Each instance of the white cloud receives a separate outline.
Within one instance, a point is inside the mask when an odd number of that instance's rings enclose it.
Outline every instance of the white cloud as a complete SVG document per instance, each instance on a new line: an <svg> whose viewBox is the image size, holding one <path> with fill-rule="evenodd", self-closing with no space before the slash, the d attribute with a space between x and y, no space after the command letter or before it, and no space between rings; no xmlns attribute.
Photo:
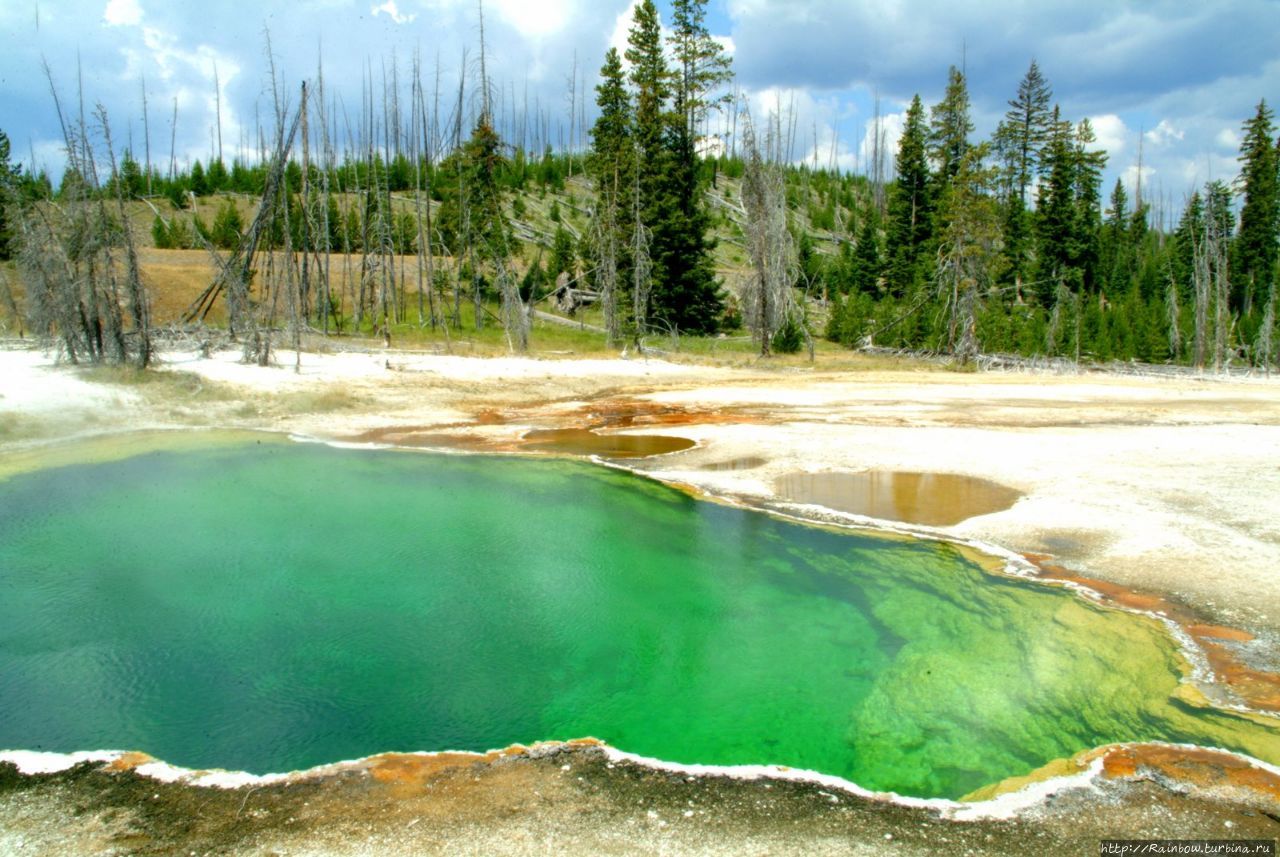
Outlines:
<svg viewBox="0 0 1280 857"><path fill-rule="evenodd" d="M842 137L839 128L841 119L848 119L849 110L834 98L817 99L809 90L770 88L744 93L746 111L753 122L758 144L768 157L777 157L795 164L816 164L820 168L827 168L833 165L843 170L861 169L860 153L856 136ZM739 144L744 138L746 117L739 117ZM891 151L887 162L893 161Z"/></svg>
<svg viewBox="0 0 1280 857"><path fill-rule="evenodd" d="M1146 132L1145 139L1154 146L1161 146L1183 140L1186 132L1177 128L1167 119L1162 119L1154 129Z"/></svg>
<svg viewBox="0 0 1280 857"><path fill-rule="evenodd" d="M1240 134L1233 128L1228 127L1223 129L1215 136L1215 142L1221 147L1230 149L1233 151L1238 151L1242 141Z"/></svg>
<svg viewBox="0 0 1280 857"><path fill-rule="evenodd" d="M109 0L103 14L103 22L109 26L137 26L142 22L143 14L137 0Z"/></svg>
<svg viewBox="0 0 1280 857"><path fill-rule="evenodd" d="M1137 199L1139 181L1149 197L1153 178L1156 174L1156 168L1145 165L1140 168L1135 164L1131 164L1122 171L1121 179L1128 190L1131 198Z"/></svg>
<svg viewBox="0 0 1280 857"><path fill-rule="evenodd" d="M626 66L625 51L627 47L630 28L634 17L634 13L638 0L631 0L628 6L617 15L609 40L609 46L617 50L620 56L623 56L624 67Z"/></svg>
<svg viewBox="0 0 1280 857"><path fill-rule="evenodd" d="M896 155L906 119L906 111L882 115L879 128L880 144L886 177L893 174ZM874 170L875 147L877 132L873 116L866 122L864 134L859 147L859 153L862 169L869 174Z"/></svg>
<svg viewBox="0 0 1280 857"><path fill-rule="evenodd" d="M1095 149L1106 150L1113 158L1124 151L1131 132L1121 118L1114 114L1104 114L1096 116L1088 117L1097 139Z"/></svg>
<svg viewBox="0 0 1280 857"><path fill-rule="evenodd" d="M1237 175L1239 166L1234 157L1207 153L1197 158L1181 158L1173 165L1179 178L1187 189L1192 190L1202 188L1205 183L1214 180L1221 180L1229 182Z"/></svg>
<svg viewBox="0 0 1280 857"><path fill-rule="evenodd" d="M525 38L542 38L556 34L565 28L576 5L574 0L491 0L491 6L495 8L500 18Z"/></svg>
<svg viewBox="0 0 1280 857"><path fill-rule="evenodd" d="M375 17L380 14L386 14L395 23L400 25L410 23L417 18L417 13L407 14L402 14L399 10L396 0L388 0L380 5L371 7L370 13Z"/></svg>

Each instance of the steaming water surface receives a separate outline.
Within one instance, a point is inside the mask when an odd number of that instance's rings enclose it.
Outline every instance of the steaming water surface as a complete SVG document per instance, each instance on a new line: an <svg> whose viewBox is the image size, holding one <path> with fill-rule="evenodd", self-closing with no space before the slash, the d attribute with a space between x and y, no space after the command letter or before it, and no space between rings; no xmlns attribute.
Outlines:
<svg viewBox="0 0 1280 857"><path fill-rule="evenodd" d="M1177 699L1181 661L1163 629L1153 621L1092 606L1067 592L991 576L949 546L837 533L702 501L637 477L575 462L332 449L314 445L242 444L43 470L0 481L0 748L68 751L101 748L140 749L178 765L278 772L390 750L488 749L519 742L593 735L628 751L691 764L776 763L838 775L875 789L953 797L1086 748L1117 740L1156 739L1219 746L1280 762L1280 732L1232 713L1202 711Z"/></svg>

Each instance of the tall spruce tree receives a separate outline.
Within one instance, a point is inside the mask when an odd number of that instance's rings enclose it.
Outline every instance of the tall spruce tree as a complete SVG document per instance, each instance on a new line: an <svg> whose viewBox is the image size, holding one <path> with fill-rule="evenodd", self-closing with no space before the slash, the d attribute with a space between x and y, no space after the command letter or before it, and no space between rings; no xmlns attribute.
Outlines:
<svg viewBox="0 0 1280 857"><path fill-rule="evenodd" d="M896 159L897 177L890 200L888 234L886 251L889 266L888 282L890 293L899 298L905 293L920 274L919 268L922 252L932 233L931 185L926 150L926 132L923 106L917 94L908 109Z"/></svg>
<svg viewBox="0 0 1280 857"><path fill-rule="evenodd" d="M1047 307L1053 303L1060 285L1075 289L1079 287L1078 272L1075 266L1079 250L1076 233L1077 220L1076 191L1077 163L1071 123L1060 120L1060 110L1055 106L1053 114L1053 132L1043 155L1048 173L1045 183L1041 185L1037 210L1037 230L1039 241L1039 265L1036 290L1042 304Z"/></svg>
<svg viewBox="0 0 1280 857"><path fill-rule="evenodd" d="M959 171L961 162L970 145L969 136L975 129L970 117L970 101L964 74L952 65L949 71L949 77L943 100L932 108L929 138L929 153L937 165L938 187L945 188Z"/></svg>
<svg viewBox="0 0 1280 857"><path fill-rule="evenodd" d="M596 88L598 106L600 113L591 130L592 148L586 164L596 184L598 194L614 201L619 194L630 191L630 172L634 162L633 135L630 99L626 90L624 71L616 48L609 48L600 72L601 81Z"/></svg>
<svg viewBox="0 0 1280 857"><path fill-rule="evenodd" d="M1029 264L1032 246L1030 230L1030 215L1027 204L1027 191L1040 166L1040 153L1048 140L1052 115L1051 111L1052 91L1034 59L1018 87L1016 97L1008 101L1009 109L996 131L994 141L997 152L1005 166L1005 196L1004 251L1008 264L1008 274L1019 287Z"/></svg>
<svg viewBox="0 0 1280 857"><path fill-rule="evenodd" d="M637 5L626 57L632 65L631 78L635 91L638 182L641 196L641 221L652 231L649 250L653 266L648 316L675 330L711 334L718 329L723 307L711 257L713 242L708 238L709 220L701 199L696 140L690 121L696 120L707 93L718 79L714 67L706 65L707 43L712 43L702 23L704 0L692 0L677 5L682 12L673 35L679 67L674 75L665 60L657 11L651 0L645 0Z"/></svg>
<svg viewBox="0 0 1280 857"><path fill-rule="evenodd" d="M601 80L596 89L600 113L591 130L592 148L587 161L587 168L597 188L597 239L595 243L597 279L610 341L619 337L624 326L634 327L635 318L624 323L625 310L635 305L629 287L632 283L629 239L634 229L632 196L635 176L635 148L630 99L626 89L625 76L617 49L610 47L600 72Z"/></svg>
<svg viewBox="0 0 1280 857"><path fill-rule="evenodd" d="M671 157L666 145L667 103L670 96L670 73L663 53L660 24L656 8L650 0L644 0L636 6L624 56L631 67L629 77L633 90L634 116L633 124L635 167L632 208L636 221L633 225L649 235L651 246L653 225L663 217L666 206L666 179ZM645 283L635 282L632 291L643 296L635 315L648 318L648 295L652 293L654 282L661 274L654 265L645 265Z"/></svg>
<svg viewBox="0 0 1280 857"><path fill-rule="evenodd" d="M1011 186L1023 209L1026 210L1026 192L1039 167L1039 153L1049 139L1052 119L1052 90L1033 59L1019 86L1015 98L1008 101L1009 109L997 130L995 141L1011 168Z"/></svg>
<svg viewBox="0 0 1280 857"><path fill-rule="evenodd" d="M1103 288L1115 288L1128 282L1132 274L1133 262L1129 239L1128 198L1121 179L1117 179L1113 187L1100 238L1100 276Z"/></svg>
<svg viewBox="0 0 1280 857"><path fill-rule="evenodd" d="M1100 183L1107 159L1107 152L1093 148L1097 140L1089 121L1086 117L1076 126L1074 154L1074 186L1076 201L1074 228L1075 254L1074 263L1080 270L1080 283L1087 292L1095 292L1098 286L1099 234L1101 224Z"/></svg>
<svg viewBox="0 0 1280 857"><path fill-rule="evenodd" d="M1255 300L1265 303L1270 300L1277 257L1277 242L1280 223L1280 158L1277 151L1276 131L1271 110L1264 100L1259 102L1255 115L1244 123L1244 133L1239 159L1242 164L1240 193L1243 197L1232 275L1232 308L1247 314L1252 311Z"/></svg>
<svg viewBox="0 0 1280 857"><path fill-rule="evenodd" d="M724 103L728 96L724 94L717 95L717 89L732 78L731 61L721 44L712 38L705 24L706 0L672 0L673 19L671 41L675 61L674 108L682 118L687 134L696 141L699 127L710 110Z"/></svg>

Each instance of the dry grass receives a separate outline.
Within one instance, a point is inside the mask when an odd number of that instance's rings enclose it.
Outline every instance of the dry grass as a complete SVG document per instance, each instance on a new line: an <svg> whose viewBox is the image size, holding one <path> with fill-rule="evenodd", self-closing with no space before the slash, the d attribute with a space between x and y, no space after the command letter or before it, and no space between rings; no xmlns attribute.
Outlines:
<svg viewBox="0 0 1280 857"><path fill-rule="evenodd" d="M84 379L92 382L124 386L150 399L158 399L166 402L199 403L226 402L237 398L236 394L225 386L190 372L171 370L162 371L139 370L131 366L85 366L77 371Z"/></svg>
<svg viewBox="0 0 1280 857"><path fill-rule="evenodd" d="M357 410L369 403L367 399L341 387L331 387L327 389L300 391L273 397L267 407L271 413L281 415L305 415Z"/></svg>

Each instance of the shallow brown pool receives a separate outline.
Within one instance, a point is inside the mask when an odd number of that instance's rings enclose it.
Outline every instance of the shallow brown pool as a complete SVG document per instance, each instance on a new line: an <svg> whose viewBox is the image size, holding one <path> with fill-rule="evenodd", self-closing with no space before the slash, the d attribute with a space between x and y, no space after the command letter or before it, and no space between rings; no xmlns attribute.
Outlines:
<svg viewBox="0 0 1280 857"><path fill-rule="evenodd" d="M695 442L687 438L659 435L640 435L600 434L589 429L571 428L567 429L535 430L526 433L523 438L522 449L582 455L596 455L608 458L636 458L680 451L693 447Z"/></svg>
<svg viewBox="0 0 1280 857"><path fill-rule="evenodd" d="M777 489L780 496L794 502L820 505L839 511L887 520L930 526L950 526L971 517L1004 510L1012 506L1022 495L1017 490L990 480L953 474L892 471L790 473L778 478Z"/></svg>

